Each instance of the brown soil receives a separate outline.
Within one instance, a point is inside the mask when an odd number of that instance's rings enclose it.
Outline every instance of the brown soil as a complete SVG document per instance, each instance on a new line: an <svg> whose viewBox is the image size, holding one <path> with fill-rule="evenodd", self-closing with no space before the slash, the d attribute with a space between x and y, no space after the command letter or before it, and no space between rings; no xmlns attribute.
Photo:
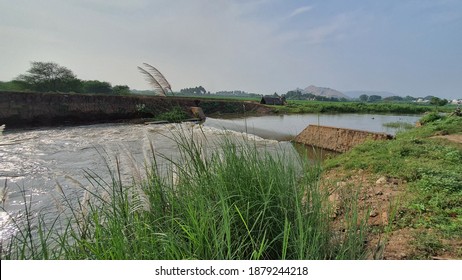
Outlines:
<svg viewBox="0 0 462 280"><path fill-rule="evenodd" d="M359 202L359 217L366 217L368 229L366 248L368 259L381 259L396 260L421 258L438 259L460 259L460 252L456 248L462 248L462 241L446 240L440 240L445 248L454 248L447 250L431 251L427 248L419 248L415 241L417 235L422 234L422 230L416 229L410 226L397 226L405 210L400 207L400 201L405 201L410 195L407 191L407 182L399 179L371 174L370 172L363 170L346 171L338 168L327 171L323 176L321 186L329 191L329 199L333 206L331 212L333 225L340 233L346 230L345 214L349 202L352 198ZM431 232L427 230L424 234L430 236Z"/></svg>
<svg viewBox="0 0 462 280"><path fill-rule="evenodd" d="M347 202L355 198L358 202L359 217L366 217L370 233L367 239L367 248L368 254L367 258L372 259L402 259L407 257L410 253L410 249L404 246L409 238L403 232L392 235L386 239L383 232L391 229L390 224L393 218L393 210L398 198L403 195L406 182L394 178L384 177L379 177L363 170L349 171L345 171L338 169L333 169L325 173L322 180L322 186L329 189L330 194L329 199L333 205L331 216L335 227L340 231L345 231L345 219L344 214L347 210Z"/></svg>

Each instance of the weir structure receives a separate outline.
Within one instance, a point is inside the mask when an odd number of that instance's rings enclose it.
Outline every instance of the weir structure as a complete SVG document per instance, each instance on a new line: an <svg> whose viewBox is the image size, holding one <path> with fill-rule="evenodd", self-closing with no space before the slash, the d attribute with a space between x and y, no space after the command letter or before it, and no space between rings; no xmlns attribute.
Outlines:
<svg viewBox="0 0 462 280"><path fill-rule="evenodd" d="M5 124L6 128L44 126L84 124L126 121L134 122L145 119L152 119L175 108L179 108L191 118L204 119L206 115L219 115L244 113L252 113L259 114L272 110L255 102L222 100L218 99L189 97L176 97L170 96L166 97L133 95L122 95L63 93L20 92L0 91L0 125Z"/></svg>
<svg viewBox="0 0 462 280"><path fill-rule="evenodd" d="M328 150L338 152L346 152L355 146L364 142L369 139L374 140L384 140L393 139L393 136L385 133L379 133L352 129L315 125L309 125L299 134L294 139L295 142L317 147Z"/></svg>

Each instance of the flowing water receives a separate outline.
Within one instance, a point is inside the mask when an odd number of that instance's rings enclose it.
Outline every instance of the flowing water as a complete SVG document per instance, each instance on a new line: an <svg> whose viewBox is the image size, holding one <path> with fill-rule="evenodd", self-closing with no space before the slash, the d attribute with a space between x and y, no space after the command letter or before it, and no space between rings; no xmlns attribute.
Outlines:
<svg viewBox="0 0 462 280"><path fill-rule="evenodd" d="M101 181L111 182L116 169L120 170L120 177L127 185L134 180L141 180L144 168L152 162L153 148L155 154L160 154L168 158L174 159L180 157L177 144L172 137L172 132L200 135L195 137L204 141L204 153L213 150L214 145L224 138L248 141L250 135L252 141L261 147L274 151L282 150L295 153L293 145L288 141L310 124L318 124L391 133L396 133L384 127L382 123L398 121L413 123L417 120L418 116L394 116L346 114L342 115L295 115L252 117L228 120L208 118L203 125L186 124L178 125L169 124L159 125L108 124L69 127L47 128L28 130L6 130L0 138L0 184L2 204L0 215L0 240L4 240L14 232L15 228L9 221L24 209L25 199L31 202L32 210L39 210L62 206L58 199L62 192L68 197L81 197L84 188L92 183L88 178L96 175ZM166 167L169 162L160 157L157 162L159 168Z"/></svg>
<svg viewBox="0 0 462 280"><path fill-rule="evenodd" d="M171 138L183 134L203 142L205 156L224 138L233 138L239 141L246 140L254 141L258 147L264 147L275 150L292 149L290 142L279 142L237 132L227 131L210 127L186 123L184 124L144 125L120 124L108 124L28 130L14 130L6 132L0 140L0 186L3 203L0 218L0 240L10 236L15 229L15 225L8 223L11 217L17 217L21 211L24 215L25 200L30 201L32 210L54 211L51 209L62 207L62 194L71 199L81 197L85 188L90 188L95 185L91 178L95 178L104 185L109 185L114 175L128 185L134 181L142 180L145 170L152 162L153 152L161 157L157 157L157 168L167 170L170 165L166 158L175 160L180 157L177 142Z"/></svg>

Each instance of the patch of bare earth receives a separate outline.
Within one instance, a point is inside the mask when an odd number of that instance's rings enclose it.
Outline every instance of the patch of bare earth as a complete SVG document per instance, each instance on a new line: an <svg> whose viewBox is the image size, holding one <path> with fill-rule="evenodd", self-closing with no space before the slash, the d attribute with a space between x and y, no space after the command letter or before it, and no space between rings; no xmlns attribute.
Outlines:
<svg viewBox="0 0 462 280"><path fill-rule="evenodd" d="M378 177L364 170L350 171L343 171L338 169L334 169L327 172L323 175L322 186L329 190L329 200L333 204L331 216L333 221L334 228L340 231L345 231L346 221L344 215L350 205L346 203L357 202L359 218L366 218L369 229L369 233L367 237L367 244L368 258L402 259L409 255L410 249L404 246L410 238L403 234L396 234L393 239L401 242L390 242L390 238L383 233L391 229L390 224L393 218L396 205L399 197L404 194L405 182L394 178L384 177Z"/></svg>
<svg viewBox="0 0 462 280"><path fill-rule="evenodd" d="M407 182L399 179L376 175L364 170L347 171L337 168L324 172L321 182L321 186L329 191L329 200L332 205L331 213L332 223L335 230L343 233L348 226L344 215L349 207L348 203L357 203L359 215L357 219L366 218L368 227L366 245L367 259L380 259L397 260L421 258L438 259L457 259L459 253L454 250L441 250L437 252L428 252L427 248L420 248L415 239L423 229L416 229L411 226L395 226L401 221L400 204L408 199ZM439 240L447 248L462 248L462 242L454 240Z"/></svg>

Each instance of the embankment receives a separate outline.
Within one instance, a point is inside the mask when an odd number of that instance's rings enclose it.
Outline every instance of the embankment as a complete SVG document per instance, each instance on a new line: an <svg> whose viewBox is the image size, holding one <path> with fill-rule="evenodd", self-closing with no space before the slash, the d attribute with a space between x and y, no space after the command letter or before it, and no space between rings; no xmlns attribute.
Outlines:
<svg viewBox="0 0 462 280"><path fill-rule="evenodd" d="M153 118L176 107L180 107L192 117L191 107L200 106L206 115L215 114L227 114L249 112L263 112L271 110L257 103L196 98L144 96L90 95L91 94L58 93L18 92L2 92L0 94L0 124L4 124L8 127L20 127L66 125L111 122L148 118Z"/></svg>
<svg viewBox="0 0 462 280"><path fill-rule="evenodd" d="M393 136L383 133L377 133L359 130L341 128L325 126L310 125L295 137L295 142L301 143L337 152L344 152L349 150L355 146L364 142L368 139L381 140L391 139Z"/></svg>

